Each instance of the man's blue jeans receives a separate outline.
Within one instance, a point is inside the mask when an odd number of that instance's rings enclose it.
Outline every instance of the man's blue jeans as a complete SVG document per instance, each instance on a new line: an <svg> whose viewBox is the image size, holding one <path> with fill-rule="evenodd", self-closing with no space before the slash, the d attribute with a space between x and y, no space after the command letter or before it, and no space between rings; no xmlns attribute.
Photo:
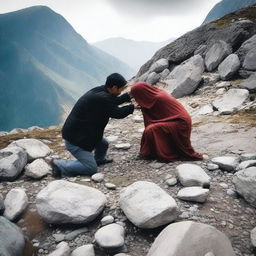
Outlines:
<svg viewBox="0 0 256 256"><path fill-rule="evenodd" d="M97 172L97 161L100 161L105 159L106 154L108 147L108 142L107 140L103 138L101 142L96 145L94 152L94 154L70 143L66 140L65 143L67 150L78 160L55 160L54 163L58 166L61 171L61 175L64 176L90 175L91 175Z"/></svg>

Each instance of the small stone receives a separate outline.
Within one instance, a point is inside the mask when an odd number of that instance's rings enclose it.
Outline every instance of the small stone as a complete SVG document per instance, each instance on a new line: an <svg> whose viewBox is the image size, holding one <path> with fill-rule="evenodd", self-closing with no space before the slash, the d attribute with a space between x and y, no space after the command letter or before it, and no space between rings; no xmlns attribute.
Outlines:
<svg viewBox="0 0 256 256"><path fill-rule="evenodd" d="M98 182L102 182L104 179L104 174L102 173L97 173L93 175L92 174L91 178L93 181Z"/></svg>
<svg viewBox="0 0 256 256"><path fill-rule="evenodd" d="M109 189L114 190L116 189L116 185L112 183L105 183L105 187Z"/></svg>
<svg viewBox="0 0 256 256"><path fill-rule="evenodd" d="M114 222L114 217L110 215L106 216L105 217L101 219L101 225L104 226L110 224Z"/></svg>
<svg viewBox="0 0 256 256"><path fill-rule="evenodd" d="M130 143L119 143L121 144L116 144L115 147L117 149L124 149L125 150L130 148L131 147Z"/></svg>
<svg viewBox="0 0 256 256"><path fill-rule="evenodd" d="M178 181L177 180L176 178L171 178L169 179L168 179L165 181L168 186L172 186L176 185Z"/></svg>

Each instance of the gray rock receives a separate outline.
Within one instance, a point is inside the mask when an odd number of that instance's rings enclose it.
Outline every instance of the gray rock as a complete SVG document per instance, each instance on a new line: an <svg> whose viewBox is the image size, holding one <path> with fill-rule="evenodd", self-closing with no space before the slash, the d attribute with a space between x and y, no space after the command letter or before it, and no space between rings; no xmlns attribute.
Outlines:
<svg viewBox="0 0 256 256"><path fill-rule="evenodd" d="M101 219L101 225L104 226L110 224L114 222L114 217L110 215L106 216L105 217Z"/></svg>
<svg viewBox="0 0 256 256"><path fill-rule="evenodd" d="M216 164L209 163L208 165L207 163L207 168L209 171L213 171L218 169L220 167Z"/></svg>
<svg viewBox="0 0 256 256"><path fill-rule="evenodd" d="M53 236L56 242L58 243L64 240L65 240L65 234L53 234Z"/></svg>
<svg viewBox="0 0 256 256"><path fill-rule="evenodd" d="M215 227L208 225L194 222L190 221L184 221L168 225L157 237L151 247L147 255L148 256L189 256L195 256L204 255L209 252L213 252L219 256L236 256L229 240L225 234L219 231Z"/></svg>
<svg viewBox="0 0 256 256"><path fill-rule="evenodd" d="M25 240L24 236L19 227L14 224L7 219L3 217L0 216L0 252L1 256L23 256L23 251L25 247Z"/></svg>
<svg viewBox="0 0 256 256"><path fill-rule="evenodd" d="M210 185L210 179L211 179L201 167L197 165L193 164L181 164L176 167L177 173L179 180L183 186L187 187L196 186L200 186L209 187Z"/></svg>
<svg viewBox="0 0 256 256"><path fill-rule="evenodd" d="M244 81L241 83L240 87L243 88L247 89L248 90L253 93L254 92L256 92L256 73L254 73L250 75L249 78L248 78Z"/></svg>
<svg viewBox="0 0 256 256"><path fill-rule="evenodd" d="M84 245L77 248L71 253L71 256L95 256L94 248L92 244L86 244L88 245Z"/></svg>
<svg viewBox="0 0 256 256"><path fill-rule="evenodd" d="M146 80L146 82L152 85L156 84L160 79L160 74L158 74L155 72L151 72L148 76Z"/></svg>
<svg viewBox="0 0 256 256"><path fill-rule="evenodd" d="M209 193L209 189L204 189L201 187L187 187L180 190L177 195L178 198L183 200L186 201L200 202L201 203L205 202L207 198Z"/></svg>
<svg viewBox="0 0 256 256"><path fill-rule="evenodd" d="M169 64L168 60L164 58L162 58L158 60L152 64L149 70L149 72L152 72L159 73L166 69L167 67L168 69Z"/></svg>
<svg viewBox="0 0 256 256"><path fill-rule="evenodd" d="M237 52L238 55L240 59L244 60L244 59L246 55L251 49L255 49L256 47L256 35L254 35L251 37L243 43Z"/></svg>
<svg viewBox="0 0 256 256"><path fill-rule="evenodd" d="M250 234L251 242L253 247L256 248L256 227L252 230L251 230Z"/></svg>
<svg viewBox="0 0 256 256"><path fill-rule="evenodd" d="M116 144L115 147L117 149L122 149L126 150L130 148L131 146L131 144L129 143L119 143L121 144Z"/></svg>
<svg viewBox="0 0 256 256"><path fill-rule="evenodd" d="M2 215L5 209L4 201L2 196L0 193L0 215Z"/></svg>
<svg viewBox="0 0 256 256"><path fill-rule="evenodd" d="M225 95L213 101L212 104L220 113L224 114L228 114L238 110L242 107L243 103L245 103L248 98L249 94L248 90L244 89L229 89L227 93L223 94Z"/></svg>
<svg viewBox="0 0 256 256"><path fill-rule="evenodd" d="M58 224L65 223L74 223L76 224L87 223L93 220L100 214L104 207L106 202L106 197L103 193L98 190L94 188L62 180L57 180L47 184L49 185L39 192L36 199L36 204L39 215L48 223L54 223Z"/></svg>
<svg viewBox="0 0 256 256"><path fill-rule="evenodd" d="M233 77L234 73L235 75L238 70L239 70L240 66L240 61L237 55L235 54L230 54L229 56L225 58L223 62L219 65L218 69L219 75L220 73L220 78L223 80L228 80Z"/></svg>
<svg viewBox="0 0 256 256"><path fill-rule="evenodd" d="M244 161L239 164L237 168L237 170L240 170L248 168L254 166L256 166L256 160L246 160L248 161Z"/></svg>
<svg viewBox="0 0 256 256"><path fill-rule="evenodd" d="M200 115L205 115L209 114L213 112L213 108L212 105L208 104L209 105L206 105L199 109L200 110L196 113Z"/></svg>
<svg viewBox="0 0 256 256"><path fill-rule="evenodd" d="M204 64L203 59L200 55L196 55L185 61L175 68L173 70L164 81L167 85L166 91L167 91L172 94L172 96L179 98L190 94L194 92L198 86L202 79L202 75L204 71Z"/></svg>
<svg viewBox="0 0 256 256"><path fill-rule="evenodd" d="M177 204L176 204L175 200L157 185L151 182L139 181L132 184L121 191L120 196L120 206L123 211L129 220L135 225L141 228L153 228L169 223L173 221L177 218L178 214Z"/></svg>
<svg viewBox="0 0 256 256"><path fill-rule="evenodd" d="M224 156L220 157L216 157L212 159L212 162L218 165L220 169L230 172L235 171L235 170L239 163L239 157L233 156Z"/></svg>
<svg viewBox="0 0 256 256"><path fill-rule="evenodd" d="M241 157L241 161L254 160L256 160L256 153L244 153L246 154L242 154Z"/></svg>
<svg viewBox="0 0 256 256"><path fill-rule="evenodd" d="M99 229L95 234L95 239L97 244L101 247L107 249L114 249L121 248L124 244L124 234L125 236L124 228L120 225L113 223L114 224L110 224Z"/></svg>
<svg viewBox="0 0 256 256"><path fill-rule="evenodd" d="M69 245L66 242L62 242L60 243L56 246L56 250L55 250L47 256L70 256L70 252L71 252Z"/></svg>
<svg viewBox="0 0 256 256"><path fill-rule="evenodd" d="M11 220L11 221L16 219L26 208L28 205L28 198L24 190L20 188L14 188L9 191L4 201L5 208L4 215L7 219Z"/></svg>
<svg viewBox="0 0 256 256"><path fill-rule="evenodd" d="M160 80L164 80L170 73L170 70L166 68L166 69L163 70L160 74Z"/></svg>
<svg viewBox="0 0 256 256"><path fill-rule="evenodd" d="M104 174L102 173L97 173L93 175L92 174L91 179L95 182L102 182L104 179Z"/></svg>
<svg viewBox="0 0 256 256"><path fill-rule="evenodd" d="M51 168L46 162L44 159L37 159L32 162L33 163L28 164L25 168L25 175L28 177L35 179L40 179L45 176L50 172Z"/></svg>
<svg viewBox="0 0 256 256"><path fill-rule="evenodd" d="M242 66L243 66L244 69L249 70L256 71L256 46L255 48L250 50L246 55Z"/></svg>
<svg viewBox="0 0 256 256"><path fill-rule="evenodd" d="M221 40L219 40L211 46L211 48L206 52L205 59L205 64L208 71L212 71L216 68L218 67L218 66L222 61L224 59L230 54L232 53L230 45L225 42Z"/></svg>
<svg viewBox="0 0 256 256"><path fill-rule="evenodd" d="M106 188L113 190L117 189L116 188L116 185L112 183L106 183L104 184Z"/></svg>
<svg viewBox="0 0 256 256"><path fill-rule="evenodd" d="M235 186L236 192L243 196L245 200L251 204L252 206L256 207L256 167L249 167L249 168L236 172L233 178L233 182Z"/></svg>
<svg viewBox="0 0 256 256"><path fill-rule="evenodd" d="M176 178L171 178L169 179L168 179L165 181L168 186L172 186L176 185L178 181L177 180Z"/></svg>
<svg viewBox="0 0 256 256"><path fill-rule="evenodd" d="M10 146L0 150L0 180L11 180L9 181L15 180L17 176L21 173L24 167L27 163L27 154L22 148L13 146Z"/></svg>
<svg viewBox="0 0 256 256"><path fill-rule="evenodd" d="M71 232L65 235L65 240L70 240L68 241L72 240L79 235L84 233L88 232L88 228L87 227L83 227L83 228L78 229Z"/></svg>
<svg viewBox="0 0 256 256"><path fill-rule="evenodd" d="M204 44L202 45L201 45L195 50L194 55L200 55L204 58L206 53L207 47L208 46Z"/></svg>
<svg viewBox="0 0 256 256"><path fill-rule="evenodd" d="M10 144L11 145L17 146L22 148L27 152L28 156L28 161L32 161L38 158L42 158L45 157L51 153L51 151L49 147L47 145L36 139L21 139L15 141Z"/></svg>

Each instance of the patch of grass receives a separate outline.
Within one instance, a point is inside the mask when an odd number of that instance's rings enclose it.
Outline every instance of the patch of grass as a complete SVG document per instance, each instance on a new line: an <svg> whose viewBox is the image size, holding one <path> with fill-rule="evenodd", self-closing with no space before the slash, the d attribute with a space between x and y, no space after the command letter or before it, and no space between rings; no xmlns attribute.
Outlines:
<svg viewBox="0 0 256 256"><path fill-rule="evenodd" d="M242 9L239 11L234 13L228 14L221 18L210 23L214 24L219 27L224 27L229 24L234 20L242 19L246 19L250 20L254 22L256 22L256 5L255 5Z"/></svg>

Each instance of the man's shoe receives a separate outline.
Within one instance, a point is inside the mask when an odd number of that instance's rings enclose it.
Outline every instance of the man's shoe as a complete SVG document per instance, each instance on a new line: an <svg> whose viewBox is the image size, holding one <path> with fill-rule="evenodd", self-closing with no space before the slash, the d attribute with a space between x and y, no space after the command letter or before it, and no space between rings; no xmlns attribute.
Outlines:
<svg viewBox="0 0 256 256"><path fill-rule="evenodd" d="M96 161L96 162L98 166L113 162L113 159L104 158L106 159Z"/></svg>
<svg viewBox="0 0 256 256"><path fill-rule="evenodd" d="M56 178L60 178L62 175L61 176L61 171L54 161L56 160L52 159L50 163L52 168L52 176Z"/></svg>

